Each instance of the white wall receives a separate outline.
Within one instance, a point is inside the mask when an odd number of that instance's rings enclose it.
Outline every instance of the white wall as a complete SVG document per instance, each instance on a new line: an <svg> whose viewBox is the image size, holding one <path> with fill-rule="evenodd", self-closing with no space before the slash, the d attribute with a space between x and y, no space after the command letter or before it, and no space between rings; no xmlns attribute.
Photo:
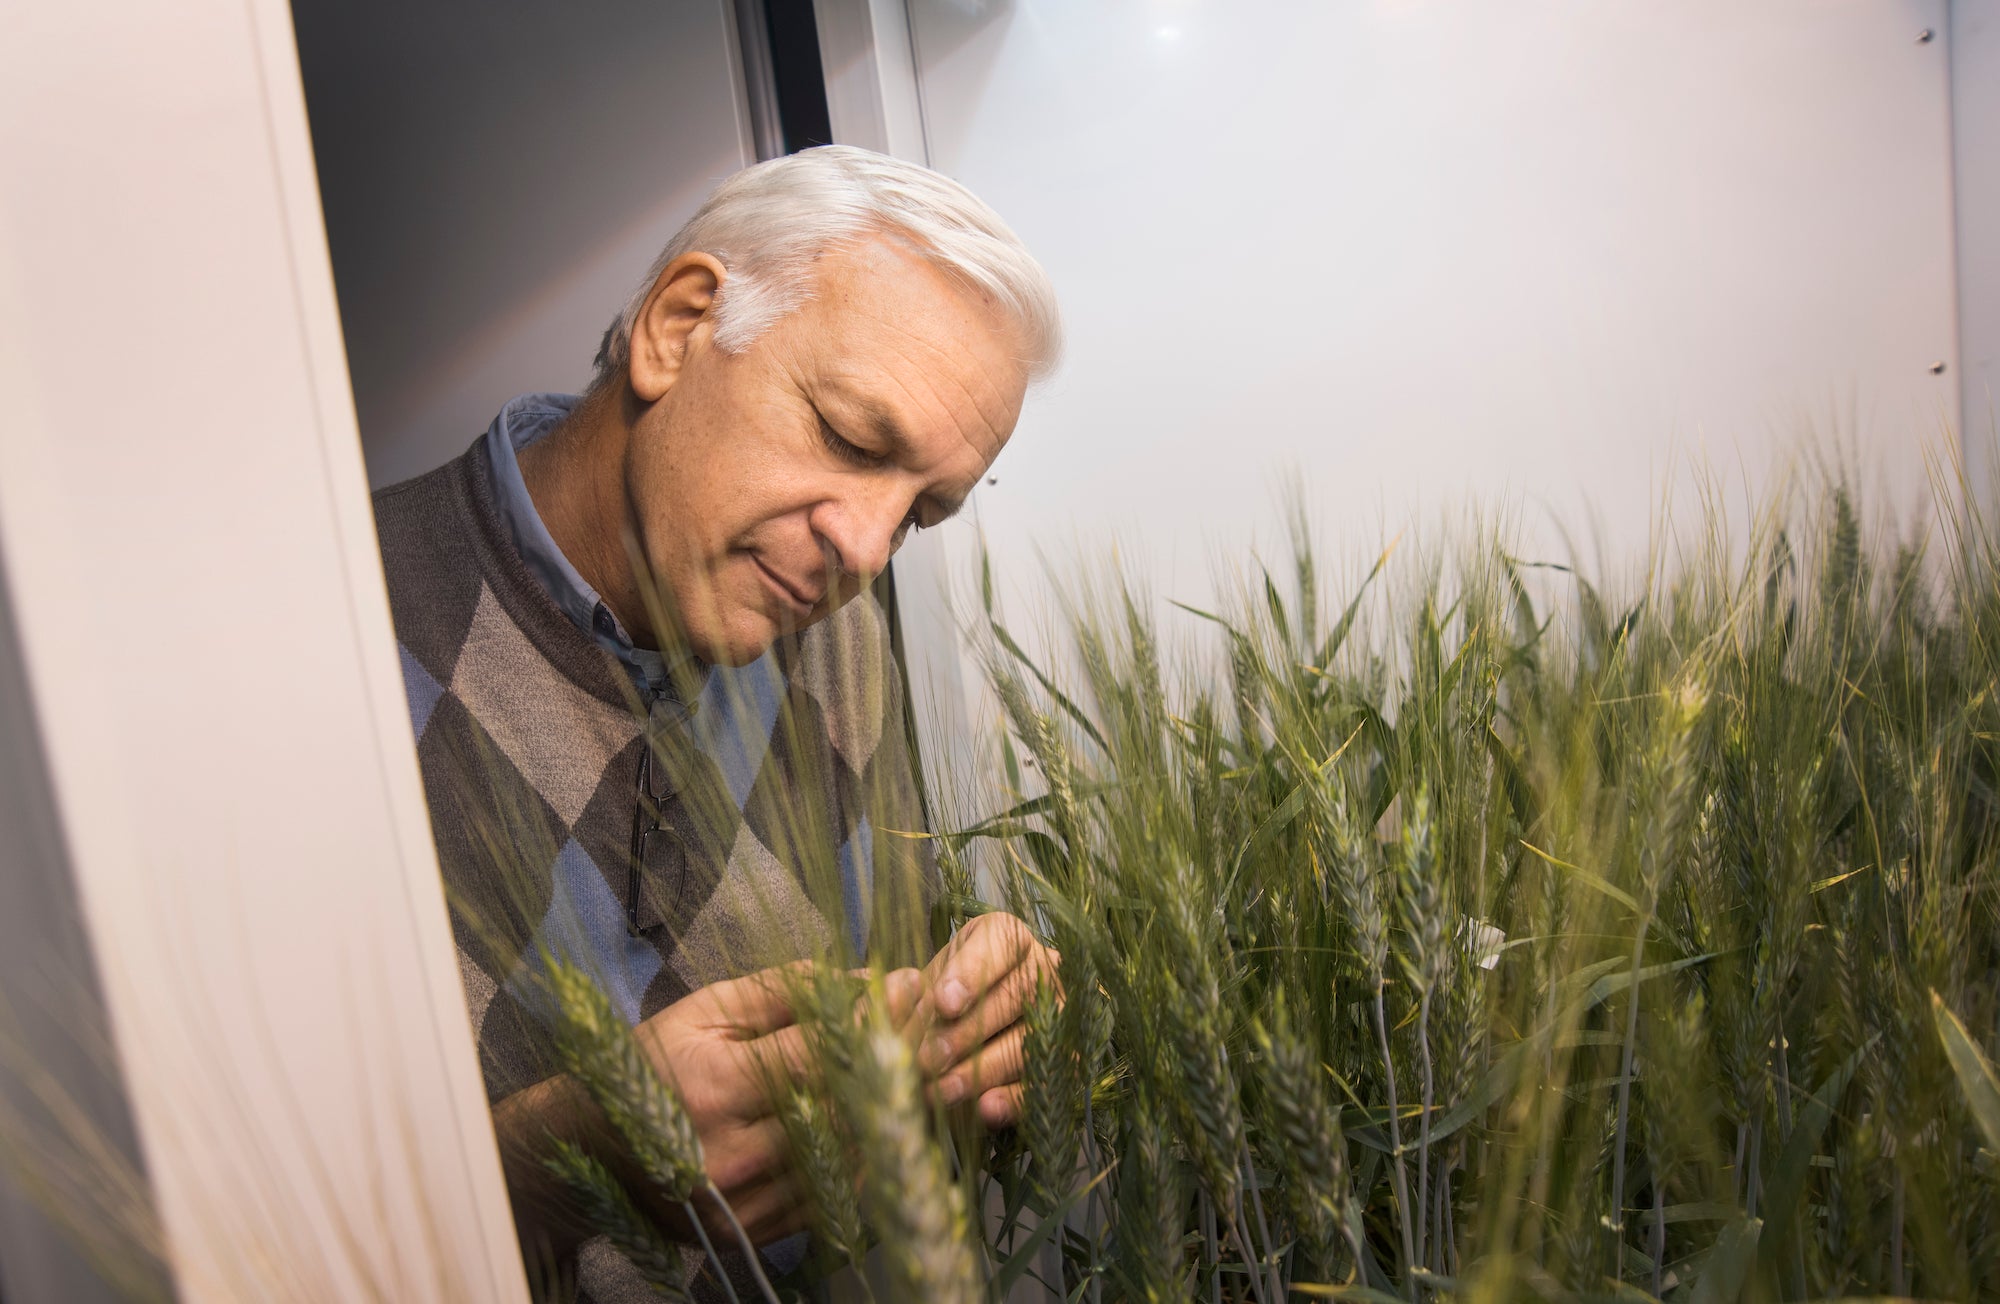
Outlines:
<svg viewBox="0 0 2000 1304"><path fill-rule="evenodd" d="M2000 512L2000 383L2000 0L1952 0L1949 30L1952 88L1960 384L1967 472L1972 485L1984 493L1986 508Z"/></svg>
<svg viewBox="0 0 2000 1304"><path fill-rule="evenodd" d="M661 247L721 179L755 160L730 0L586 0L582 3L478 6L394 0L295 0L299 42L355 397L372 482L380 486L426 470L465 450L508 397L536 389L575 391L586 382L601 333Z"/></svg>
<svg viewBox="0 0 2000 1304"><path fill-rule="evenodd" d="M909 0L928 160L992 202L1043 259L1064 297L1071 343L1065 370L1031 404L976 512L1004 572L1034 581L1037 550L1105 549L1113 538L1165 596L1201 601L1215 550L1239 559L1251 538L1278 552L1273 488L1295 467L1336 535L1370 551L1405 521L1472 498L1519 503L1535 548L1560 549L1546 511L1580 530L1594 520L1616 556L1642 547L1671 453L1704 450L1733 478L1812 431L1843 438L1881 504L1908 508L1925 482L1919 442L1956 420L1947 42L1917 36L1946 26L1943 0L1708 0L1624 6L1569 0L1493 5L1466 0L1117 0Z"/></svg>
<svg viewBox="0 0 2000 1304"><path fill-rule="evenodd" d="M180 1300L525 1300L526 1294L431 845L348 389L289 17L282 0L5 2L0 49L0 381L10 405L0 436L0 561L62 852L74 875Z"/></svg>

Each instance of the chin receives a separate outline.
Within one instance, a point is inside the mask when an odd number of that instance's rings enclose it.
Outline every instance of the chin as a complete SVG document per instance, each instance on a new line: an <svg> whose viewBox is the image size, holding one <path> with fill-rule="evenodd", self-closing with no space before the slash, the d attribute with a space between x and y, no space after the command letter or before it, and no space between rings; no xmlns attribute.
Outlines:
<svg viewBox="0 0 2000 1304"><path fill-rule="evenodd" d="M710 665L729 668L740 668L751 664L758 660L770 647L769 642L758 646L731 645L717 649L716 655L706 658Z"/></svg>
<svg viewBox="0 0 2000 1304"><path fill-rule="evenodd" d="M776 622L761 612L744 612L740 617L715 633L702 657L713 666L741 667L753 663L767 652L783 631Z"/></svg>

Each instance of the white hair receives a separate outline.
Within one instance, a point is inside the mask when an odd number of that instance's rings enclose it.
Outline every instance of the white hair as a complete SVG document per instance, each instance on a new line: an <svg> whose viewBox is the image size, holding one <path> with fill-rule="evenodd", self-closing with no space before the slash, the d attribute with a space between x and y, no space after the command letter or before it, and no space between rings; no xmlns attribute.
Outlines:
<svg viewBox="0 0 2000 1304"><path fill-rule="evenodd" d="M693 250L712 254L729 273L712 306L715 344L727 352L740 353L813 294L814 262L822 254L880 235L896 239L945 273L991 296L1022 330L1030 379L1051 371L1061 352L1061 325L1054 289L1045 272L996 213L962 185L930 169L858 147L829 145L762 162L738 172L722 183L660 253L607 332L597 354L595 386L604 384L628 362L632 327L659 275L675 259Z"/></svg>

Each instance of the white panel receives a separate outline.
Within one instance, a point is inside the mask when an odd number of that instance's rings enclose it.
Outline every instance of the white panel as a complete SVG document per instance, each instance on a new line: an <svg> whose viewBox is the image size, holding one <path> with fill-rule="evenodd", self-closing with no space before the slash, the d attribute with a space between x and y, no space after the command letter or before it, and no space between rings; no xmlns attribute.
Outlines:
<svg viewBox="0 0 2000 1304"><path fill-rule="evenodd" d="M814 0L814 13L833 140L920 162L925 159L922 123L904 0Z"/></svg>
<svg viewBox="0 0 2000 1304"><path fill-rule="evenodd" d="M1989 510L2000 511L2000 396L2000 0L1952 0L1949 33L1952 89L1961 403L1968 477Z"/></svg>
<svg viewBox="0 0 2000 1304"><path fill-rule="evenodd" d="M1842 441L1880 504L1906 510L1923 492L1922 442L1956 421L1954 338L1945 42L1916 39L1945 18L1942 0L1699 0L1661 5L1549 0L1495 6L1470 0L1127 0L1105 3L910 0L930 161L992 202L1047 264L1065 300L1071 349L1063 372L1030 405L977 510L1004 573L1034 579L1037 550L1101 549L1113 538L1165 596L1202 600L1214 551L1240 560L1250 539L1278 552L1273 490L1294 467L1340 538L1368 551L1405 522L1477 498L1518 504L1534 549L1562 551L1549 513L1582 534L1595 524L1614 557L1639 551L1674 457L1702 451L1728 476L1760 480L1768 463L1813 431Z"/></svg>
<svg viewBox="0 0 2000 1304"><path fill-rule="evenodd" d="M171 6L100 0L50 5L9 0L0 87L0 381L10 400L0 444L0 546L55 794L182 1300L526 1298L430 842L348 391L287 7L281 0L186 0Z"/></svg>

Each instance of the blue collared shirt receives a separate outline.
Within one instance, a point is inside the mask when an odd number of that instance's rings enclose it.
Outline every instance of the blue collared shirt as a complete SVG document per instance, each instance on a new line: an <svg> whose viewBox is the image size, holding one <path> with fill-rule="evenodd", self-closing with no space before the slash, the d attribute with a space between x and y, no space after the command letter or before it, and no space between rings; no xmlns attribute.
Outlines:
<svg viewBox="0 0 2000 1304"><path fill-rule="evenodd" d="M637 646L622 623L564 555L548 531L528 491L519 466L518 452L553 431L582 401L578 395L535 393L518 396L502 407L485 436L491 471L493 497L521 558L557 607L625 667L644 701L649 703L667 686L662 654Z"/></svg>

